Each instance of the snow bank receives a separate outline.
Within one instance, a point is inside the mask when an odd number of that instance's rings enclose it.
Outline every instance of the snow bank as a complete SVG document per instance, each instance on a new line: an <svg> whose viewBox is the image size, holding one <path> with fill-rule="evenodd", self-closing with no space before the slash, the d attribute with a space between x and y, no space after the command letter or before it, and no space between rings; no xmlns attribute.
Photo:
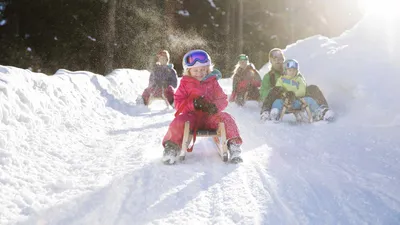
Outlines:
<svg viewBox="0 0 400 225"><path fill-rule="evenodd" d="M69 178L71 169L87 168L75 157L95 151L96 145L88 140L88 135L98 136L100 142L106 128L114 125L104 119L117 120L119 115L136 115L140 111L134 103L140 91L147 85L149 73L145 71L139 71L126 69L115 71L106 77L88 72L82 71L73 72L61 69L52 76L8 66L0 66L0 196L0 224L7 222L7 218L11 218L19 213L28 215L33 211L50 202L59 201L61 192L82 188L81 183L85 181L85 186L97 185L98 180L84 176ZM99 167L100 162L93 162L92 167Z"/></svg>

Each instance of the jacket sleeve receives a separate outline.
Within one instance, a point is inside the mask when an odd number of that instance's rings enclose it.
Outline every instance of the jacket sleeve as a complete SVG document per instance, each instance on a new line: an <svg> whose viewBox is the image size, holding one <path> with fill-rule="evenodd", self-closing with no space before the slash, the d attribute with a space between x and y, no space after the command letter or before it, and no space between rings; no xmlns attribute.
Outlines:
<svg viewBox="0 0 400 225"><path fill-rule="evenodd" d="M253 71L253 85L257 87L260 87L261 85L261 78L258 71L255 69Z"/></svg>
<svg viewBox="0 0 400 225"><path fill-rule="evenodd" d="M201 95L194 90L190 91L189 91L187 86L186 84L181 82L179 86L174 95L174 103L175 107L177 110L175 114L175 116L179 115L181 113L185 113L195 111L194 105L193 103L194 99L200 97Z"/></svg>
<svg viewBox="0 0 400 225"><path fill-rule="evenodd" d="M306 92L306 82L302 75L298 75L298 78L297 76L296 80L299 84L299 86L295 92L296 97L300 97L301 98L305 96Z"/></svg>
<svg viewBox="0 0 400 225"><path fill-rule="evenodd" d="M213 99L212 103L214 103L218 109L218 112L220 112L224 110L227 107L228 103L227 96L222 89L218 82L215 80L213 87L214 92L213 95Z"/></svg>
<svg viewBox="0 0 400 225"><path fill-rule="evenodd" d="M216 76L217 80L218 80L222 78L222 73L217 69L215 69L210 73Z"/></svg>
<svg viewBox="0 0 400 225"><path fill-rule="evenodd" d="M270 73L267 73L263 78L261 85L260 92L260 97L261 101L265 101L264 100L268 95L270 88Z"/></svg>
<svg viewBox="0 0 400 225"><path fill-rule="evenodd" d="M151 71L151 73L149 77L149 82L148 86L151 87L155 84L155 76L154 71Z"/></svg>
<svg viewBox="0 0 400 225"><path fill-rule="evenodd" d="M284 89L283 83L281 78L279 78L276 83L276 87L283 87Z"/></svg>
<svg viewBox="0 0 400 225"><path fill-rule="evenodd" d="M176 70L172 69L170 69L169 79L168 81L168 85L170 85L175 88L177 87L177 74Z"/></svg>
<svg viewBox="0 0 400 225"><path fill-rule="evenodd" d="M184 112L194 111L193 100L195 98L191 98L190 94L187 91L184 83L180 83L180 84L174 95L174 102L175 108L179 111L183 113Z"/></svg>
<svg viewBox="0 0 400 225"><path fill-rule="evenodd" d="M239 78L238 73L235 73L233 77L233 81L231 82L233 82L232 93L236 92L238 81L239 83Z"/></svg>

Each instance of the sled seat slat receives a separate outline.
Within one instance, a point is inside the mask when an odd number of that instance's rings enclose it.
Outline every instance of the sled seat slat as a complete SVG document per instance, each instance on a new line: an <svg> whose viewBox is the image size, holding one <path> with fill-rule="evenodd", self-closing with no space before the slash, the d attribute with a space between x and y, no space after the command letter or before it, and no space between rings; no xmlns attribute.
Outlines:
<svg viewBox="0 0 400 225"><path fill-rule="evenodd" d="M305 111L305 109L287 109L285 113L287 114L294 113L300 113Z"/></svg>
<svg viewBox="0 0 400 225"><path fill-rule="evenodd" d="M212 136L216 136L217 134L217 130L197 130L196 135L199 137ZM190 135L193 135L193 131L190 131Z"/></svg>

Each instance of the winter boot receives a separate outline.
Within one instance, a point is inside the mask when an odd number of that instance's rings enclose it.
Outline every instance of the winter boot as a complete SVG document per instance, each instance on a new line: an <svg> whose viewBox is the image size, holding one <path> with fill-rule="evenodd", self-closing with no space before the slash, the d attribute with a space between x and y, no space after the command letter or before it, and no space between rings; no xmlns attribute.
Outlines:
<svg viewBox="0 0 400 225"><path fill-rule="evenodd" d="M262 113L261 114L261 120L263 121L270 120L270 114L269 110L267 110Z"/></svg>
<svg viewBox="0 0 400 225"><path fill-rule="evenodd" d="M325 106L320 106L316 111L314 115L314 120L317 121L323 120L328 121L333 121L335 116L333 111L328 108Z"/></svg>
<svg viewBox="0 0 400 225"><path fill-rule="evenodd" d="M332 110L328 109L323 116L323 120L328 121L333 121L335 118L335 114Z"/></svg>
<svg viewBox="0 0 400 225"><path fill-rule="evenodd" d="M277 108L273 108L271 111L270 115L270 119L275 122L277 122L279 120L280 114L279 110Z"/></svg>
<svg viewBox="0 0 400 225"><path fill-rule="evenodd" d="M164 149L163 156L162 160L164 164L169 165L173 164L175 163L177 154L179 151L180 150L178 145L170 141L166 141L164 145Z"/></svg>
<svg viewBox="0 0 400 225"><path fill-rule="evenodd" d="M235 163L235 164L243 162L243 159L241 157L241 148L240 144L234 143L236 142L229 141L228 144L228 148L230 155L230 159L231 163Z"/></svg>

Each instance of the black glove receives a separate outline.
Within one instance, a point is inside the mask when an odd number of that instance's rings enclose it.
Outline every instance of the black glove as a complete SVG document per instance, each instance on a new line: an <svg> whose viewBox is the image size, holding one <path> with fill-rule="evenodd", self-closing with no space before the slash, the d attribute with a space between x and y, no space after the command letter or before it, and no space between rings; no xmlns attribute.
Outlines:
<svg viewBox="0 0 400 225"><path fill-rule="evenodd" d="M205 112L209 113L210 115L215 114L218 112L218 109L215 104L211 103L207 103L209 104L205 107Z"/></svg>
<svg viewBox="0 0 400 225"><path fill-rule="evenodd" d="M203 109L207 103L205 99L204 100L204 96L200 96L202 97L199 97L193 100L193 104L195 109L198 110L204 111L203 110Z"/></svg>
<svg viewBox="0 0 400 225"><path fill-rule="evenodd" d="M198 110L211 114L214 114L218 112L218 110L215 104L211 103L204 99L204 96L202 96L193 100L194 107L197 111Z"/></svg>

